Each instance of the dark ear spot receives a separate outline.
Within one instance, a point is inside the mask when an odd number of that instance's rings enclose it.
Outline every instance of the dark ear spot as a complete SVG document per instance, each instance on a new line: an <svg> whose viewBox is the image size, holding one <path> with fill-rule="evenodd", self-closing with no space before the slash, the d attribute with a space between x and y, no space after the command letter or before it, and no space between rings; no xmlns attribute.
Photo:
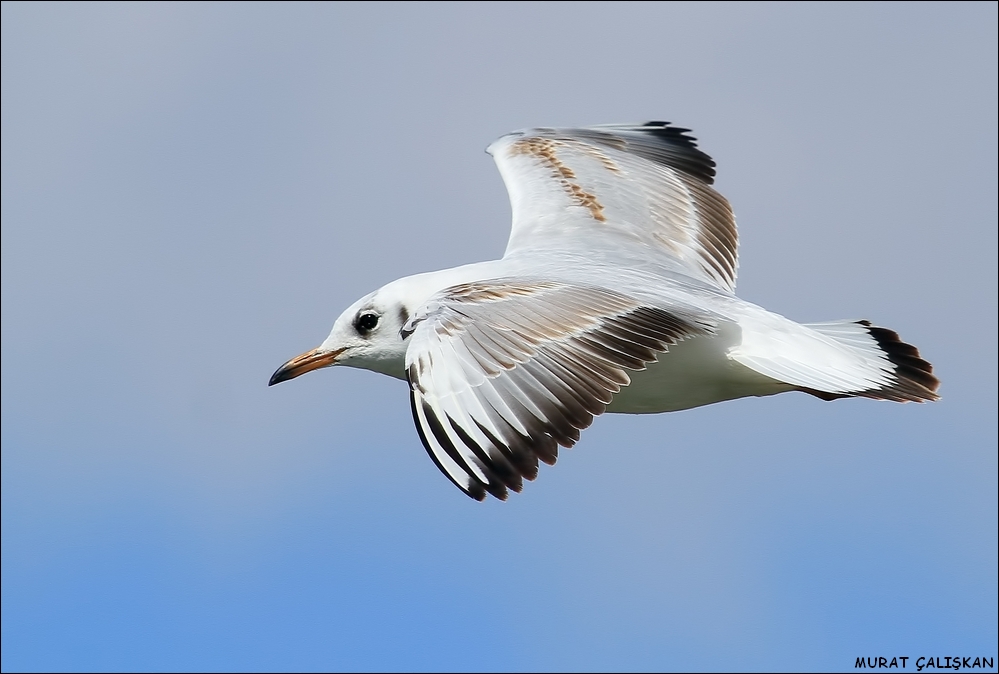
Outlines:
<svg viewBox="0 0 999 674"><path fill-rule="evenodd" d="M400 330L400 335L403 340L404 341L412 335L416 328L416 326L424 319L414 320L412 319L405 307L400 307L399 313L399 317L402 324Z"/></svg>

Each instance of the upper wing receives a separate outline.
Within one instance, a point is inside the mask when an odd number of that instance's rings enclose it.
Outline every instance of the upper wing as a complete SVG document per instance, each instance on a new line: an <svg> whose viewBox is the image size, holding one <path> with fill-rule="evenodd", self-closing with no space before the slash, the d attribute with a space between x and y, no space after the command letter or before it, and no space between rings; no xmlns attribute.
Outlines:
<svg viewBox="0 0 999 674"><path fill-rule="evenodd" d="M425 447L440 469L464 492L480 501L488 493L505 500L509 489L521 491L523 478L536 478L539 459L553 465L559 445L571 447L596 415L602 414L614 394L631 382L626 370L642 370L672 343L708 330L694 319L644 305L628 297L603 289L543 281L501 279L455 286L443 291L415 313L402 332L411 341L405 357L414 417Z"/></svg>
<svg viewBox="0 0 999 674"><path fill-rule="evenodd" d="M512 229L505 256L541 248L577 252L589 256L613 254L615 258L652 256L660 265L730 292L734 291L737 267L737 232L734 216L727 200L710 187L715 176L714 161L699 149L687 129L674 127L665 122L650 122L644 125L557 129L542 128L508 134L492 144L487 151L493 155L509 193L513 214Z"/></svg>

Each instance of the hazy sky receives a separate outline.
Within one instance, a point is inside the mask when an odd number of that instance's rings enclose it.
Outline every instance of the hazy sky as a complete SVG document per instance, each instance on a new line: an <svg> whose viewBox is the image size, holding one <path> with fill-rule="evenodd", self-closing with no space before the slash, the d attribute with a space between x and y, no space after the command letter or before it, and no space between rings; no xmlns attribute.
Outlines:
<svg viewBox="0 0 999 674"><path fill-rule="evenodd" d="M997 4L690 4L52 5L3 3L2 11L2 669L852 669L856 656L997 655ZM402 275L498 257L508 234L510 205L485 147L500 134L522 127L645 121L652 118L688 126L719 164L718 186L736 208L742 238L739 295L799 321L866 318L896 330L937 367L943 401L928 405L819 400L798 394L731 402L676 414L599 418L574 449L508 502L474 503L451 485L427 457L411 421L405 383L367 372L333 368L268 390L267 377L285 360L320 343L339 312L361 295Z"/></svg>

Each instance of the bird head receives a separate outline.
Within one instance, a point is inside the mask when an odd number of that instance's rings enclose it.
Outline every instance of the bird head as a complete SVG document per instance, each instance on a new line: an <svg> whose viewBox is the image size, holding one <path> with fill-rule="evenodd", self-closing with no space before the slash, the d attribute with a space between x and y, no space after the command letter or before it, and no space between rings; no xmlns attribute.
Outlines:
<svg viewBox="0 0 999 674"><path fill-rule="evenodd" d="M300 376L313 370L338 365L343 365L371 370L398 378L405 379L405 358L406 344L401 333L402 329L409 317L409 311L403 298L399 297L391 284L360 299L343 312L336 320L329 335L320 346L291 359L276 370L270 379L269 386Z"/></svg>

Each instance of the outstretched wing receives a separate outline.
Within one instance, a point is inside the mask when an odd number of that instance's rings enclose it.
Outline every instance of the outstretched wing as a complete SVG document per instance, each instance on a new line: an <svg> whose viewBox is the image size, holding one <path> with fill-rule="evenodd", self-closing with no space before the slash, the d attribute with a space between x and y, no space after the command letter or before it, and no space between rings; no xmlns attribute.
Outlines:
<svg viewBox="0 0 999 674"><path fill-rule="evenodd" d="M443 473L469 496L482 501L488 493L505 500L509 489L520 492L524 479L533 480L538 472L538 460L554 465L559 445L571 447L596 415L601 414L616 392L631 382L626 370L641 370L677 341L709 330L694 319L647 306L620 294L605 289L519 279L500 279L455 286L444 290L414 314L401 333L410 341L405 358L414 418L425 447Z"/></svg>
<svg viewBox="0 0 999 674"><path fill-rule="evenodd" d="M737 271L737 232L734 216L727 200L710 187L715 176L715 162L698 148L687 130L660 121L641 125L620 125L570 129L539 128L509 134L494 142L487 150L493 155L508 190L513 212L513 223L505 257L541 248L576 252L588 256L612 255L617 262L629 257L648 258L677 273L684 274L730 292L734 291Z"/></svg>

